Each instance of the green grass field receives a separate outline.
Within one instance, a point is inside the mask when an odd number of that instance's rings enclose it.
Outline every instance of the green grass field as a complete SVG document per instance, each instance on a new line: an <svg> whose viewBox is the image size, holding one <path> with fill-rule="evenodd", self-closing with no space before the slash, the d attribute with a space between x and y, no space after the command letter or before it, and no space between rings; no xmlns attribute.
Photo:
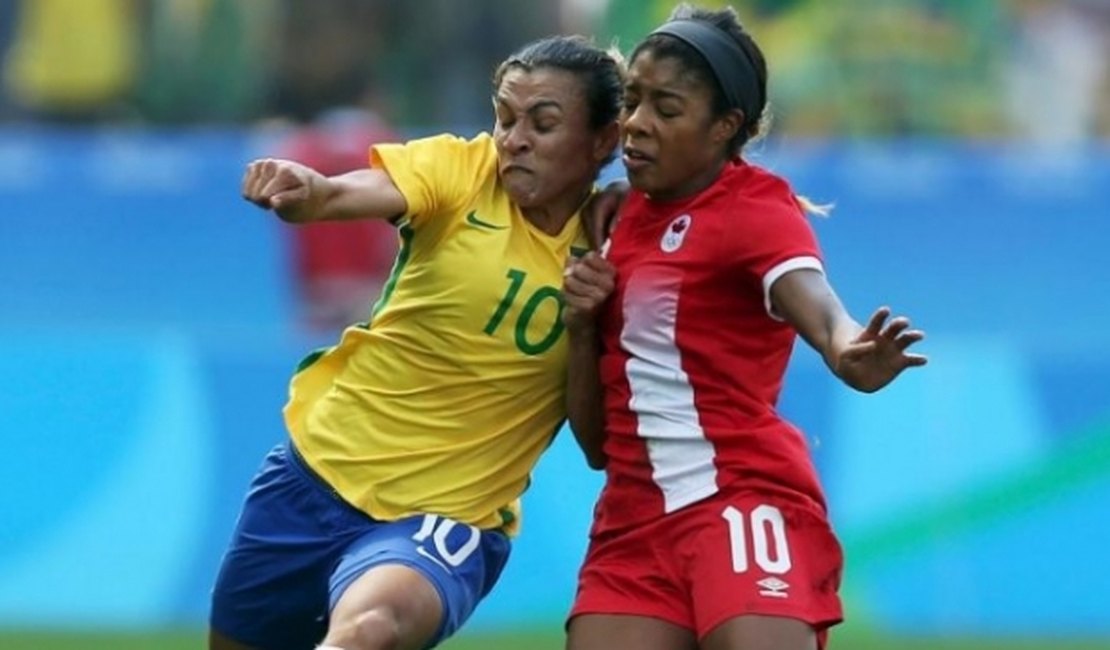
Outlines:
<svg viewBox="0 0 1110 650"><path fill-rule="evenodd" d="M0 647L4 650L57 650L70 649L93 650L196 650L205 648L204 633L190 630L143 634L133 633L60 633L0 631ZM829 650L1105 650L1110 647L1110 640L1099 641L988 639L907 639L875 636L846 629L841 633L832 635ZM444 650L562 650L562 637L559 633L529 633L494 635L466 634L440 647Z"/></svg>

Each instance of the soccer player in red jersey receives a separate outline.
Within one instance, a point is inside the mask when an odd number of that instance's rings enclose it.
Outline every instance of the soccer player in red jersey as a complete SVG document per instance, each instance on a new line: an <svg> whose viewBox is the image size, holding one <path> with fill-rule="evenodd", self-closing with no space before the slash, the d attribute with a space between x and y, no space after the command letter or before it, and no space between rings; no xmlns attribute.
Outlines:
<svg viewBox="0 0 1110 650"><path fill-rule="evenodd" d="M852 388L869 393L884 387L906 368L924 365L927 358L905 351L925 335L882 307L862 326L847 313L825 277L821 253L801 201L784 180L739 158L743 145L759 131L766 104L767 69L763 55L731 10L709 11L681 5L666 23L641 42L632 53L621 120L625 162L631 187L602 258L593 252L566 269L564 317L571 347L568 403L571 425L592 466L606 468L606 483L597 505L590 542L568 628L569 650L686 650L808 650L824 647L827 629L843 619L838 592L843 561L804 436L775 410L796 333L822 354L831 371Z"/></svg>

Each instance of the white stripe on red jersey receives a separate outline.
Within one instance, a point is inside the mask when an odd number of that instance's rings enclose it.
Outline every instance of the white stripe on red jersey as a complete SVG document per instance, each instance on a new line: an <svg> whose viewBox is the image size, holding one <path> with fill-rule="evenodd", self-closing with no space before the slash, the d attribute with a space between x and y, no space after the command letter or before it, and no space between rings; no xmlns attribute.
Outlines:
<svg viewBox="0 0 1110 650"><path fill-rule="evenodd" d="M652 478L664 494L664 512L671 512L717 491L715 452L699 423L693 389L682 367L681 353L675 342L678 297L682 275L658 276L639 275L632 278L626 287L624 304L625 326L621 334L621 346L630 354L625 369L632 395L627 407L637 415L637 434L647 441L647 452L653 469Z"/></svg>

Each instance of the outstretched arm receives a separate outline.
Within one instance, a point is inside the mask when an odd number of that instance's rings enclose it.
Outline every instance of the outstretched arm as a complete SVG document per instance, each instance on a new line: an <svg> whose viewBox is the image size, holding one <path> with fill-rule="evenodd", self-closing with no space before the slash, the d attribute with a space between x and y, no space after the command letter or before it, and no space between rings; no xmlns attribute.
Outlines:
<svg viewBox="0 0 1110 650"><path fill-rule="evenodd" d="M364 169L337 176L328 177L307 166L289 160L263 159L248 164L242 183L242 194L245 199L265 209L272 209L282 220L293 223L364 218L377 218L390 219L403 215L408 207L404 197L385 171L378 169Z"/></svg>
<svg viewBox="0 0 1110 650"><path fill-rule="evenodd" d="M597 317L599 310L614 288L615 268L595 252L590 252L579 260L571 262L566 271L564 281L564 306L563 317L568 336L567 412L571 429L591 468L603 469L607 460L603 450L605 421L603 395L599 372L600 336L597 326Z"/></svg>
<svg viewBox="0 0 1110 650"><path fill-rule="evenodd" d="M829 368L846 384L861 392L875 392L891 382L906 368L926 365L926 356L906 353L908 347L924 338L924 332L910 328L910 319L901 316L886 322L891 313L889 308L883 307L875 311L866 326L862 326L849 315L821 272L805 269L788 273L776 281L771 289L771 298L775 311L791 324L808 343L822 355Z"/></svg>

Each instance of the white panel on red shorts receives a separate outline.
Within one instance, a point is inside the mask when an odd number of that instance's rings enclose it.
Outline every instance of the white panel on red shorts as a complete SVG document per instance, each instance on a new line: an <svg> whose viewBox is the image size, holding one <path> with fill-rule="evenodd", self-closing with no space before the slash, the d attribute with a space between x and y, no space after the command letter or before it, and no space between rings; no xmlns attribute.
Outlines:
<svg viewBox="0 0 1110 650"><path fill-rule="evenodd" d="M794 492L823 503L805 439L775 409L796 332L768 313L764 283L798 268L821 268L817 242L787 183L761 169L742 163L729 165L713 185L690 199L669 203L651 202L639 192L630 192L606 257L617 266L616 290L604 309L601 375L606 392L607 483L599 504L595 531L625 527L656 518L735 483Z"/></svg>

